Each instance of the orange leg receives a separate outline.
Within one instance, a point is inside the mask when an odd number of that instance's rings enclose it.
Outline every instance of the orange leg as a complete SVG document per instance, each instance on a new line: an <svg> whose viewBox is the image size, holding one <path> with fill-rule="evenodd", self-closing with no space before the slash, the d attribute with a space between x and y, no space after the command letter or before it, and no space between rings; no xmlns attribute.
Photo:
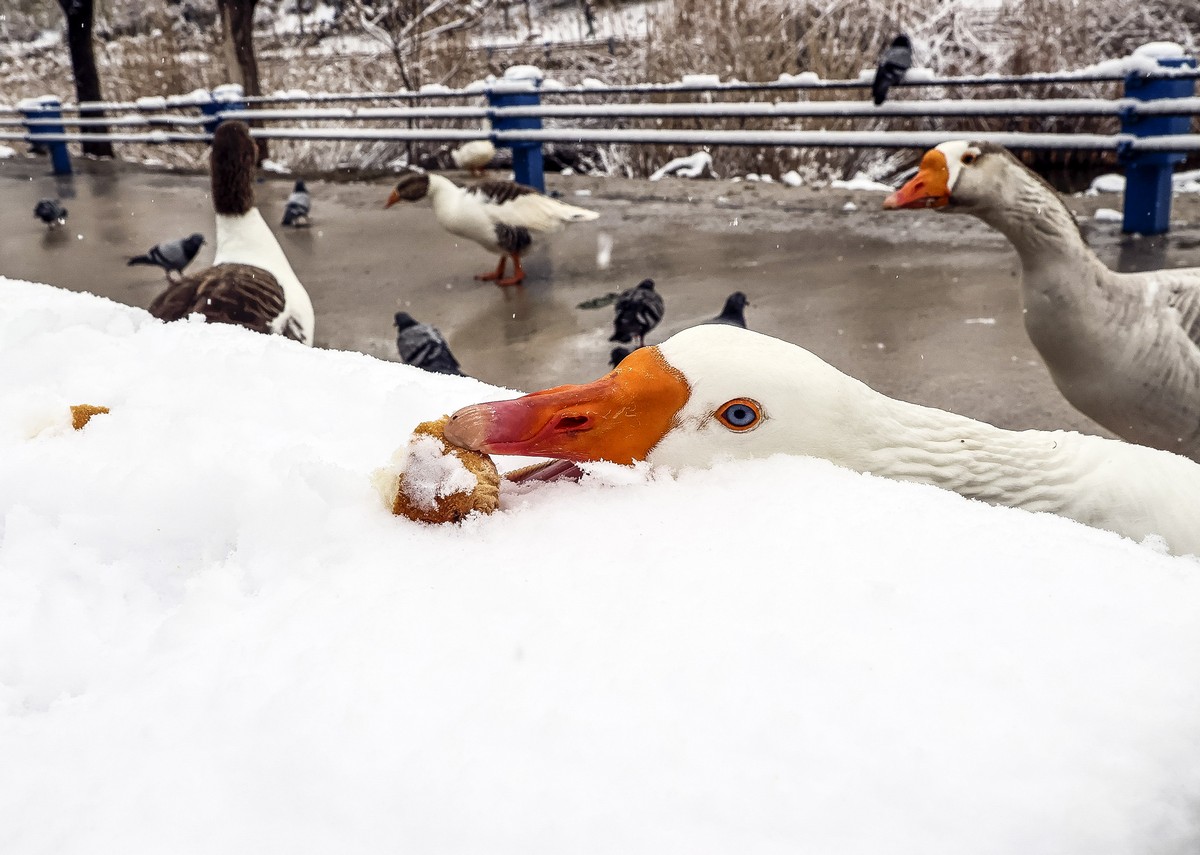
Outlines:
<svg viewBox="0 0 1200 855"><path fill-rule="evenodd" d="M502 280L507 264L507 255L501 255L497 268L492 273L481 274L474 277L476 281L493 281ZM505 284L502 281L497 284Z"/></svg>
<svg viewBox="0 0 1200 855"><path fill-rule="evenodd" d="M495 283L499 286L507 286L518 285L523 282L525 274L520 261L520 257L518 253L513 253L512 256L514 263L514 274L511 278L505 279L501 279Z"/></svg>

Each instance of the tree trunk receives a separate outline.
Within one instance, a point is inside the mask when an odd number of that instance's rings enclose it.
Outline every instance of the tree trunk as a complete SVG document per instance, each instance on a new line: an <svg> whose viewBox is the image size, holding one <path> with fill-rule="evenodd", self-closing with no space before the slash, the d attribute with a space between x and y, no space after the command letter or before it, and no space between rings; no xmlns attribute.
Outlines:
<svg viewBox="0 0 1200 855"><path fill-rule="evenodd" d="M225 58L230 81L241 85L246 96L262 95L253 42L253 28L254 10L258 0L217 0L223 28ZM260 163L269 156L267 140L257 139Z"/></svg>
<svg viewBox="0 0 1200 855"><path fill-rule="evenodd" d="M92 41L93 29L93 0L57 0L66 17L67 37L75 83L77 102L103 101ZM82 142L83 153L97 156L114 157L112 142ZM103 110L81 110L81 118L104 118ZM105 124L86 128L89 133L107 134L109 130Z"/></svg>

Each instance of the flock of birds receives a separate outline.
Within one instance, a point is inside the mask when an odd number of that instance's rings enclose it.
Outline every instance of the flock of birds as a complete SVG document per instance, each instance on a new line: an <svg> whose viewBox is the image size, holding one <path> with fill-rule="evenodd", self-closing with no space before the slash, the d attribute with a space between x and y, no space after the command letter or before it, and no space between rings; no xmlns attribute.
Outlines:
<svg viewBox="0 0 1200 855"><path fill-rule="evenodd" d="M858 471L929 484L994 503L1054 513L1137 538L1156 534L1175 553L1200 553L1200 268L1118 273L1107 268L1087 245L1069 208L1049 185L1001 146L958 139L926 151L916 175L883 202L889 210L927 209L974 215L1009 238L1020 259L1022 309L1028 334L1067 401L1126 442L1062 431L1007 431L951 413L888 399L824 363L803 348L745 330L746 294L733 292L720 314L655 346L644 341L663 319L665 304L652 279L613 296L612 380L534 394L518 401L476 405L455 415L445 435L465 448L557 458L552 477L569 476L575 461L642 459L674 465L783 453L814 455ZM312 344L315 317L309 296L252 200L257 151L244 123L226 120L215 132L211 156L212 199L216 218L216 251L212 267L192 276L181 275L205 240L199 233L158 245L128 263L157 265L167 272L168 286L149 307L154 316L170 321L193 314ZM519 286L525 277L520 259L541 236L600 215L512 182L486 180L465 188L440 175L410 169L401 175L384 206L430 199L437 223L499 257L496 269L475 277L504 287ZM399 311L394 317L399 355L409 364L444 374L463 373L439 330ZM878 105L911 64L911 43L900 35L885 52L874 80L873 97ZM299 181L285 204L284 225L306 224L312 197ZM68 212L54 200L40 200L34 213L52 228L64 223ZM495 151L479 145L454 159L472 171Z"/></svg>

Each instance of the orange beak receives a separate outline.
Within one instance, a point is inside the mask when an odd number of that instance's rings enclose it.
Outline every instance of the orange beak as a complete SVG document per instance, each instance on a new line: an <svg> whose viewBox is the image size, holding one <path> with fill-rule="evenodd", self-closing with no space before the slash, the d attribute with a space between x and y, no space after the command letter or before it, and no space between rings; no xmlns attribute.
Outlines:
<svg viewBox="0 0 1200 855"><path fill-rule="evenodd" d="M949 169L943 152L934 149L927 152L922 159L917 175L898 190L889 195L882 204L884 209L935 208L948 205L950 201L949 178Z"/></svg>
<svg viewBox="0 0 1200 855"><path fill-rule="evenodd" d="M676 414L689 398L690 388L680 373L665 362L656 347L644 347L625 358L618 368L591 384L556 387L512 400L471 405L455 412L445 430L446 439L457 445L490 454L542 456L572 461L608 461L626 465L645 458L675 423Z"/></svg>
<svg viewBox="0 0 1200 855"><path fill-rule="evenodd" d="M395 189L393 189L390 194L384 207L386 209L401 201L402 201L401 197Z"/></svg>

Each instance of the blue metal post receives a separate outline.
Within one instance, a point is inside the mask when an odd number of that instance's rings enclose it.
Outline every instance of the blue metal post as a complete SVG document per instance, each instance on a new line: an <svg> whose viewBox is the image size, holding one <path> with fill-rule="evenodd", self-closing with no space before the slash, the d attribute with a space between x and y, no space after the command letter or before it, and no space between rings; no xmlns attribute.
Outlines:
<svg viewBox="0 0 1200 855"><path fill-rule="evenodd" d="M1172 152L1125 152L1118 155L1126 170L1123 232L1151 235L1166 233L1169 228L1172 190L1171 179L1174 165L1185 160L1185 154ZM1148 80L1135 72L1126 77L1125 92L1127 97L1142 100L1188 97L1194 95L1195 83L1193 79L1162 79ZM1132 115L1122 116L1122 131L1140 137L1185 134L1190 132L1191 116L1162 116L1138 118L1135 110ZM1196 67L1196 60L1191 57L1158 58L1158 64L1165 68Z"/></svg>
<svg viewBox="0 0 1200 855"><path fill-rule="evenodd" d="M532 187L540 192L545 192L545 185L542 146L540 142L498 143L493 135L493 143L506 145L511 147L515 182ZM533 85L516 85L498 80L496 88L487 90L488 105L493 108L523 106L536 106L540 104L539 81L528 81ZM489 115L493 130L498 131L541 129L543 120L539 117L505 118Z"/></svg>
<svg viewBox="0 0 1200 855"><path fill-rule="evenodd" d="M210 119L203 124L204 129L207 134L213 134L221 120L218 115L219 113L246 109L243 88L238 84L224 84L213 89L210 94L210 100L200 104L202 114Z"/></svg>
<svg viewBox="0 0 1200 855"><path fill-rule="evenodd" d="M62 124L32 125L28 123L30 119L62 119L61 101L52 96L45 96L38 99L22 102L18 106L26 120L26 130L33 138L30 143L38 143L36 136L40 134L66 134ZM72 175L72 167L66 141L39 143L49 148L54 175Z"/></svg>

